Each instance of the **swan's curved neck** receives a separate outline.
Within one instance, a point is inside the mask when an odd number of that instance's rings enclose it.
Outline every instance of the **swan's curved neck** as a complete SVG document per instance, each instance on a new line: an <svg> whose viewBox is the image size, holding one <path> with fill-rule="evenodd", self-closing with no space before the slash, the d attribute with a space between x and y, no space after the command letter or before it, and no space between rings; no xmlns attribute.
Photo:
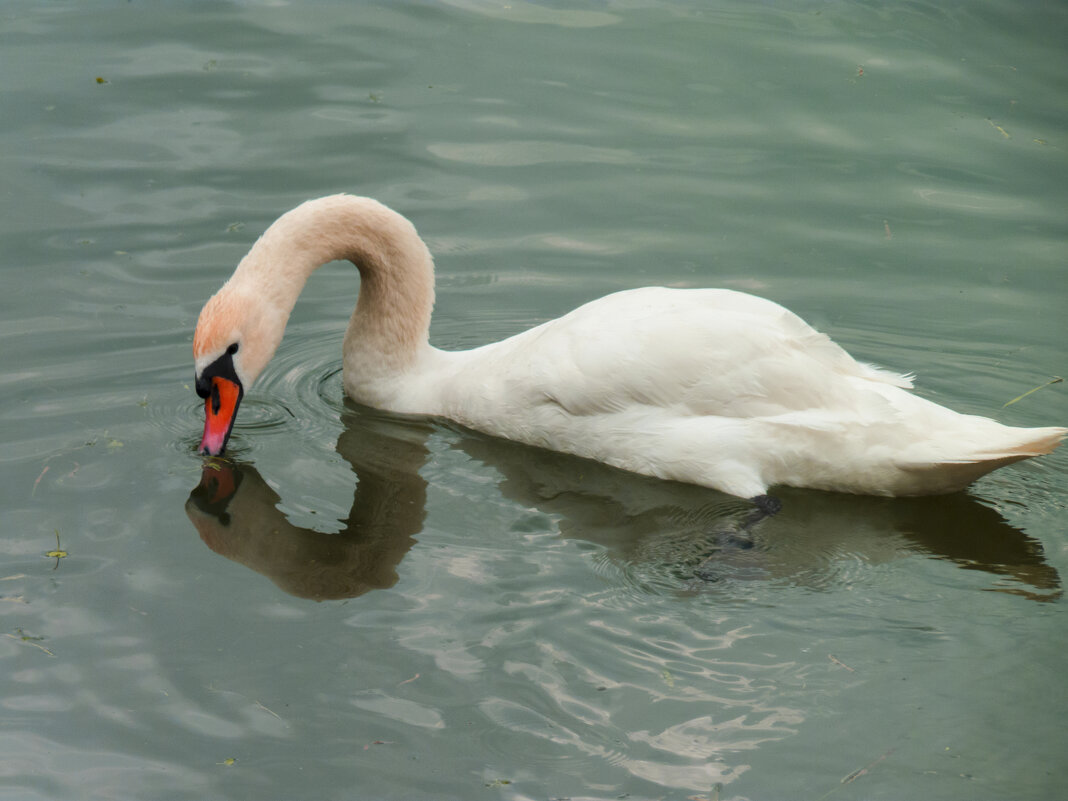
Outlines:
<svg viewBox="0 0 1068 801"><path fill-rule="evenodd" d="M264 232L237 268L232 280L237 286L249 281L274 313L287 320L308 277L321 265L334 260L351 260L361 272L361 286L357 303L345 337L345 371L354 363L380 373L396 372L410 365L427 342L434 297L433 259L409 220L371 198L337 195L308 201L282 216Z"/></svg>

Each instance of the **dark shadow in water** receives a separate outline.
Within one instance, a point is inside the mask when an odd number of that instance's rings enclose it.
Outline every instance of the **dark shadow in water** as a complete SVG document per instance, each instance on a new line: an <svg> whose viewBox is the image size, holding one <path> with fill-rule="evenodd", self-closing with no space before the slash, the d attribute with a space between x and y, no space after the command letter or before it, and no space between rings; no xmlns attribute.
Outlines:
<svg viewBox="0 0 1068 801"><path fill-rule="evenodd" d="M641 477L593 462L454 429L449 434L454 447L502 474L498 487L506 497L553 517L562 535L603 546L612 561L648 575L699 588L757 579L826 589L843 584L857 565L884 563L918 553L1002 577L993 589L1043 601L1061 597L1059 573L1045 561L1041 543L1009 525L998 513L965 493L923 499L884 499L795 490L780 490L784 511L747 529L745 523L752 510L748 503L705 488ZM214 460L204 467L201 483L190 495L185 510L210 548L265 575L292 595L318 600L352 597L396 583L397 566L414 543L424 521L427 484L420 472L428 457L426 438L443 427L348 405L337 450L351 465L358 481L351 511L340 533L328 534L293 526L278 507L279 498L251 465Z"/></svg>

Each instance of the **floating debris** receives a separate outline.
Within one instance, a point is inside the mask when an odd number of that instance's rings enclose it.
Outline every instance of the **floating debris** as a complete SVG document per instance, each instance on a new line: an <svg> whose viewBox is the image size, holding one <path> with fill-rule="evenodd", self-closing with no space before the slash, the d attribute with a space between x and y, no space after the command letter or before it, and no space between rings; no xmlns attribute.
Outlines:
<svg viewBox="0 0 1068 801"><path fill-rule="evenodd" d="M1055 376L1050 380L1043 384L1035 387L1005 403L1002 408L1005 408L1019 401L1037 391L1044 388L1057 383L1063 382L1064 378Z"/></svg>
<svg viewBox="0 0 1068 801"><path fill-rule="evenodd" d="M69 555L67 551L62 549L58 529L54 529L56 540L56 549L46 552L45 555L48 558L56 558L56 563L52 570L58 569L59 560L65 558Z"/></svg>
<svg viewBox="0 0 1068 801"><path fill-rule="evenodd" d="M835 664L851 672L855 672L855 669L844 663L837 658L832 654L828 654L829 660Z"/></svg>
<svg viewBox="0 0 1068 801"><path fill-rule="evenodd" d="M45 474L49 471L50 467L46 465L35 481L31 493L31 499L35 494L38 487Z"/></svg>
<svg viewBox="0 0 1068 801"><path fill-rule="evenodd" d="M257 706L276 718L280 720L282 719L278 714L273 711L257 700L253 703Z"/></svg>
<svg viewBox="0 0 1068 801"><path fill-rule="evenodd" d="M840 780L840 784L844 785L852 782L869 772L869 770L881 762L896 749L892 748L862 768L852 772Z"/></svg>
<svg viewBox="0 0 1068 801"><path fill-rule="evenodd" d="M1010 134L1003 128L995 123L988 117L987 120L993 128L995 128L999 132L1007 139L1011 138Z"/></svg>
<svg viewBox="0 0 1068 801"><path fill-rule="evenodd" d="M38 643L46 638L27 635L20 629L16 629L17 634L5 633L5 637L15 640L32 647L39 649L51 657L55 657L55 653Z"/></svg>

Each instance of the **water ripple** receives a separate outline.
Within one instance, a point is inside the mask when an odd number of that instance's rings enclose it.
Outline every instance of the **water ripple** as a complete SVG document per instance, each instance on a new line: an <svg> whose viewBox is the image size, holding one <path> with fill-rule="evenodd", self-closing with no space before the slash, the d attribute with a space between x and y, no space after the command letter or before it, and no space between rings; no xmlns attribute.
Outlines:
<svg viewBox="0 0 1068 801"><path fill-rule="evenodd" d="M340 376L341 370L336 344L316 337L298 335L287 338L276 357L251 389L247 391L241 404L227 453L242 458L280 438L291 438L293 443L307 442L332 445L332 439L337 437L336 426L345 402ZM199 443L203 420L203 401L190 392L180 396L176 394L145 404L150 423L168 433L171 444L180 451L194 450Z"/></svg>

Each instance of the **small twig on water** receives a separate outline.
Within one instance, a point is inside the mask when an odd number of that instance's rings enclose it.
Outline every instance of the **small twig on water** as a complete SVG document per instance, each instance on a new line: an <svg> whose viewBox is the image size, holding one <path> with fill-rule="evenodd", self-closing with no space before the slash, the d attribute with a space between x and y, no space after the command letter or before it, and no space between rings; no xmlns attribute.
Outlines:
<svg viewBox="0 0 1068 801"><path fill-rule="evenodd" d="M8 633L4 633L6 637L10 638L29 646L37 648L53 658L55 655L51 650L33 641L33 640L38 638L29 637L24 634L18 636Z"/></svg>
<svg viewBox="0 0 1068 801"><path fill-rule="evenodd" d="M35 494L38 487L45 474L49 471L50 467L46 465L35 481L31 493L32 498Z"/></svg>
<svg viewBox="0 0 1068 801"><path fill-rule="evenodd" d="M864 767L853 772L840 780L840 784L845 785L868 773L869 770L889 756L895 749L892 748L887 751Z"/></svg>
<svg viewBox="0 0 1068 801"><path fill-rule="evenodd" d="M57 569L59 564L59 560L68 556L68 552L62 549L58 529L54 529L56 540L56 549L48 552L44 555L49 558L55 558L56 560L53 570Z"/></svg>
<svg viewBox="0 0 1068 801"><path fill-rule="evenodd" d="M273 716L278 719L281 720L280 716L272 710L267 707L257 700L253 702L259 707Z"/></svg>
<svg viewBox="0 0 1068 801"><path fill-rule="evenodd" d="M364 745L362 750L366 751L369 750L372 746L377 745L386 745L397 744L393 741L374 740L370 743Z"/></svg>
<svg viewBox="0 0 1068 801"><path fill-rule="evenodd" d="M851 672L855 672L855 669L849 666L841 661L832 654L828 654L828 658L835 664Z"/></svg>
<svg viewBox="0 0 1068 801"><path fill-rule="evenodd" d="M893 753L895 749L891 748L870 763L859 769L854 771L841 779L839 785L832 788L817 800L824 801L844 786L854 781L858 778L866 774L874 767Z"/></svg>
<svg viewBox="0 0 1068 801"><path fill-rule="evenodd" d="M1013 399L1005 403L1002 408L1005 408L1017 402L1039 390L1054 384L1063 382L1065 380L1061 377L1055 376L1050 380L1043 384L1033 388Z"/></svg>
<svg viewBox="0 0 1068 801"><path fill-rule="evenodd" d="M1007 139L1011 138L1009 133L1002 127L998 125L991 119L987 118L988 123L999 132Z"/></svg>

